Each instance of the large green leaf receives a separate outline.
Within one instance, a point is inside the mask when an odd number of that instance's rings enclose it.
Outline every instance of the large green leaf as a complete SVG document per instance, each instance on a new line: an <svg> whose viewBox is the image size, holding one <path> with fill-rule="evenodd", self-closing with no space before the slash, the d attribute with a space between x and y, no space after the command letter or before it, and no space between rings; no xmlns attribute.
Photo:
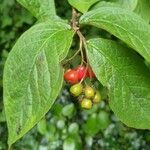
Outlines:
<svg viewBox="0 0 150 150"><path fill-rule="evenodd" d="M101 1L97 3L92 7L91 8L90 10L100 9L98 8L103 7L109 7L107 6L112 7L123 7L121 6L117 3L117 4L112 2L102 1Z"/></svg>
<svg viewBox="0 0 150 150"><path fill-rule="evenodd" d="M126 9L131 10L133 11L135 8L138 2L138 0L112 0L112 2L116 2L115 3L120 5L122 7Z"/></svg>
<svg viewBox="0 0 150 150"><path fill-rule="evenodd" d="M139 14L148 24L150 21L150 1L148 0L138 0L138 2L137 6L135 10L136 13Z"/></svg>
<svg viewBox="0 0 150 150"><path fill-rule="evenodd" d="M136 7L137 5L138 0L111 0L110 2L102 1L99 2L93 6L92 10L102 7L107 6L117 7L121 7L125 9L133 11Z"/></svg>
<svg viewBox="0 0 150 150"><path fill-rule="evenodd" d="M20 4L30 11L37 19L50 18L51 18L51 17L56 15L54 0L17 0Z"/></svg>
<svg viewBox="0 0 150 150"><path fill-rule="evenodd" d="M95 3L100 0L68 0L68 1L70 4L71 5L78 10L83 13L87 12L90 7Z"/></svg>
<svg viewBox="0 0 150 150"><path fill-rule="evenodd" d="M150 129L150 72L140 57L132 50L122 46L115 42L107 40L101 39L92 39L87 42L87 51L89 60L92 67L99 81L105 86L107 86L109 93L109 98L110 98L109 102L110 106L114 112L122 122L131 127L143 129Z"/></svg>
<svg viewBox="0 0 150 150"><path fill-rule="evenodd" d="M9 145L10 145L25 134L28 131L40 120L51 107L60 91L62 85L63 77L63 71L60 65L60 61L66 56L72 40L73 33L74 32L70 30L70 26L66 24L60 22L56 23L44 22L45 23L40 23L32 27L21 36L13 48L9 55L5 65L4 72L4 100L5 110L7 122L9 133L9 137L8 141Z"/></svg>
<svg viewBox="0 0 150 150"><path fill-rule="evenodd" d="M134 13L118 7L113 7L110 6L106 7L102 7L98 9L88 12L81 17L80 22L82 24L88 24L96 26L104 29L111 33L123 41L142 55L146 60L150 62L150 27L148 24L147 25L143 19Z"/></svg>

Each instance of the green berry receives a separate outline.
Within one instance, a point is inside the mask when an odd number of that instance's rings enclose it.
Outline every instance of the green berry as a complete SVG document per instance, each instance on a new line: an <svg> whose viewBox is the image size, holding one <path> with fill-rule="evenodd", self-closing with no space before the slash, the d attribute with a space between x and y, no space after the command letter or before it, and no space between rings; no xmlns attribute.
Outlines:
<svg viewBox="0 0 150 150"><path fill-rule="evenodd" d="M84 98L81 102L81 107L87 109L91 109L92 107L92 101L90 99Z"/></svg>
<svg viewBox="0 0 150 150"><path fill-rule="evenodd" d="M76 84L72 86L71 85L70 92L75 96L79 96L82 92L83 89L82 84L78 83L79 84Z"/></svg>
<svg viewBox="0 0 150 150"><path fill-rule="evenodd" d="M96 91L96 93L93 99L93 103L99 103L101 100L101 95L99 91Z"/></svg>
<svg viewBox="0 0 150 150"><path fill-rule="evenodd" d="M86 86L84 90L85 96L87 98L93 98L95 94L95 92L94 88L90 87L91 86Z"/></svg>

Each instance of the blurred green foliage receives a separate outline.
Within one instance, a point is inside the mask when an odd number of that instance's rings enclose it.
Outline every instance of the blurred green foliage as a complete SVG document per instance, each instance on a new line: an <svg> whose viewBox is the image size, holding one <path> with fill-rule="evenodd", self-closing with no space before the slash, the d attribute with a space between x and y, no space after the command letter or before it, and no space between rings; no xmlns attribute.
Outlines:
<svg viewBox="0 0 150 150"><path fill-rule="evenodd" d="M33 129L13 146L12 150L62 150L60 149L68 150L85 150L129 150L150 150L150 131L145 130L137 130L127 127L120 122L113 114L110 110L108 104L107 100L106 89L101 89L103 94L103 100L100 105L96 105L90 110L82 110L79 106L77 102L69 93L69 89L68 85L64 85L63 89L54 105L51 110ZM3 107L2 96L2 80L3 70L4 64L10 50L15 42L19 36L33 24L35 23L35 18L18 4L13 0L2 0L0 4L0 45L1 49L0 54L0 150L7 150L7 129ZM56 0L57 13L64 19L68 18L69 20L71 17L71 8L66 0ZM88 27L82 31L86 33L88 38L99 35L100 31L101 32L101 36L109 38L112 36L106 32L102 31L95 28ZM77 65L79 61L78 57L72 62L73 67ZM99 86L97 82L94 82L95 86ZM77 47L74 41L73 47ZM70 55L72 55L73 51L70 51ZM75 38L75 42L78 39Z"/></svg>

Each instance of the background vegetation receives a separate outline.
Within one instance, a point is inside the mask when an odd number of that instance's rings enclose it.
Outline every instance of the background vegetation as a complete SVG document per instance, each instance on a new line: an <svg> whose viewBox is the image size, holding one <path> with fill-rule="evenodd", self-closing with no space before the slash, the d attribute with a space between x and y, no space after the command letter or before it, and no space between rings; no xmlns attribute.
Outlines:
<svg viewBox="0 0 150 150"><path fill-rule="evenodd" d="M146 150L150 150L150 131L138 130L133 129L127 127L120 122L113 114L110 110L107 101L107 97L103 89L103 100L99 105L95 105L90 111L82 110L78 105L68 91L68 85L64 85L63 89L62 91L50 112L48 112L45 118L26 135L13 146L13 150L49 150L66 149L70 150L74 149L97 150L101 149L108 150ZM33 24L35 23L35 20L30 13L21 7L18 3L13 0L3 0L0 4L0 49L1 47L0 54L0 150L7 150L7 129L3 107L3 87L2 83L3 69L6 58L13 45L19 36ZM63 18L67 18L70 19L71 15L71 9L66 0L56 0L57 13ZM88 33L88 37L98 35L100 31L95 28L88 27L82 32ZM101 36L110 36L105 31L101 32ZM72 65L76 65L78 62L78 56L75 61L72 62ZM72 47L76 47L75 42ZM98 84L95 81L94 84Z"/></svg>

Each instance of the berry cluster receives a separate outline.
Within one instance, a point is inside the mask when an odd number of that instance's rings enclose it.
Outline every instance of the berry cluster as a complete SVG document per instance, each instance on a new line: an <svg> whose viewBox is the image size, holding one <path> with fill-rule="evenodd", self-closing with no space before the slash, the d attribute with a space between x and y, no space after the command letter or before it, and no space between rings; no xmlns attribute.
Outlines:
<svg viewBox="0 0 150 150"><path fill-rule="evenodd" d="M85 86L83 86L80 82L85 79L89 77L91 79L95 77L95 75L91 68L91 67L86 68L85 66L81 66L81 65L74 69L70 69L66 71L64 75L64 79L70 84L72 84L70 91L73 96L78 97L80 103L82 108L88 109L92 108L92 105L101 101L101 97L100 92L96 90L92 87L87 85Z"/></svg>
<svg viewBox="0 0 150 150"><path fill-rule="evenodd" d="M65 72L64 77L64 78L67 82L71 84L75 84L79 82L84 78L85 80L87 77L94 78L95 76L95 75L91 68L91 67L86 68L84 65L80 65L74 69L69 69Z"/></svg>

